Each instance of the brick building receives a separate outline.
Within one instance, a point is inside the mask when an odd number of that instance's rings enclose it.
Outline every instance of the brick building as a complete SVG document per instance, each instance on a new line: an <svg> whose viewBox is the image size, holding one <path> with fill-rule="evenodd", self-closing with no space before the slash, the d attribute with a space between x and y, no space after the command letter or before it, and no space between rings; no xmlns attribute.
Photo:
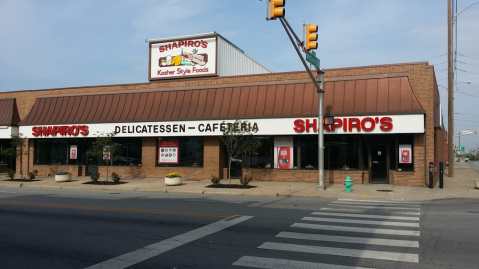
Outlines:
<svg viewBox="0 0 479 269"><path fill-rule="evenodd" d="M241 171L250 173L255 180L316 181L318 177L317 131L318 99L315 89L305 72L270 73L246 75L229 75L216 70L214 76L196 76L173 79L155 79L149 74L150 82L143 83L0 92L0 111L8 117L0 117L0 145L7 145L10 138L20 135L22 142L17 151L16 161L3 162L22 176L27 176L30 171L43 176L66 170L76 177L88 175L92 166L99 167L101 173L105 168L100 160L92 160L86 153L97 137L111 135L121 149L115 157L110 171L115 171L123 177L162 177L173 170L191 179L206 179L212 176L225 177L226 152L219 139L225 128L247 129L260 144L260 150L243 159ZM334 118L334 125L325 127L325 157L326 179L329 183L342 182L347 174L357 183L383 183L401 185L426 186L428 166L431 162L436 166L444 160L445 131L441 124L439 95L433 66L425 62L398 64L330 69L325 70L325 106ZM187 55L203 63L208 57ZM171 59L159 59L160 66ZM169 74L159 69L156 74ZM244 123L236 126L238 119Z"/></svg>

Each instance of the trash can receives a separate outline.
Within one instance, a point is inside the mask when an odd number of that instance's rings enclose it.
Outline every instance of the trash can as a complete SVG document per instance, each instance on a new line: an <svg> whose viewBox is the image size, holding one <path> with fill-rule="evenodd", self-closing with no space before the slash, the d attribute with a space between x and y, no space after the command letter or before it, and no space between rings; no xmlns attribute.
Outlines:
<svg viewBox="0 0 479 269"><path fill-rule="evenodd" d="M429 164L429 169L428 186L429 188L433 188L434 186L433 187L434 179L434 173L435 169L434 164L435 163L431 162Z"/></svg>

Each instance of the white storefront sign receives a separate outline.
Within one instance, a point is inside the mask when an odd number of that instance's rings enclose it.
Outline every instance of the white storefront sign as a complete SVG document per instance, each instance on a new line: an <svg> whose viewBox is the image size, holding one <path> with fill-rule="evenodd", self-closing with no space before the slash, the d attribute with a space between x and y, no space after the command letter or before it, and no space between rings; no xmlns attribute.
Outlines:
<svg viewBox="0 0 479 269"><path fill-rule="evenodd" d="M69 159L72 160L77 160L78 156L78 149L77 145L72 145L70 146Z"/></svg>
<svg viewBox="0 0 479 269"><path fill-rule="evenodd" d="M216 36L208 36L210 37L186 39L172 40L150 43L149 76L150 80L197 76L216 75L216 63L217 41Z"/></svg>
<svg viewBox="0 0 479 269"><path fill-rule="evenodd" d="M249 132L255 135L304 135L317 133L317 118L278 118L276 119L243 119L239 122L234 120L177 121L165 122L108 123L96 124L88 124L21 126L20 131L22 137L31 138L85 137L97 137L111 135L118 137L164 137L187 136L221 136L226 129L232 128ZM390 134L413 133L424 133L424 115L419 113L414 115L393 115L346 117L336 117L332 128L325 127L325 134Z"/></svg>
<svg viewBox="0 0 479 269"><path fill-rule="evenodd" d="M0 126L0 139L10 139L18 134L18 127L2 126Z"/></svg>
<svg viewBox="0 0 479 269"><path fill-rule="evenodd" d="M159 154L158 159L159 164L178 164L179 162L179 144L178 140L160 140L159 144L158 153Z"/></svg>

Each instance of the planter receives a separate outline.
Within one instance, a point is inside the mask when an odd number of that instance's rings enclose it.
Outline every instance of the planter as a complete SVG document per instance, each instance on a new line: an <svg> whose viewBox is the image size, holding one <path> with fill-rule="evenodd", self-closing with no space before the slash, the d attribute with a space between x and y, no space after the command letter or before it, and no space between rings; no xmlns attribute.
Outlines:
<svg viewBox="0 0 479 269"><path fill-rule="evenodd" d="M479 189L479 180L476 180L475 183L475 189Z"/></svg>
<svg viewBox="0 0 479 269"><path fill-rule="evenodd" d="M164 179L165 185L170 186L174 186L183 184L182 183L182 178L180 177L165 177Z"/></svg>
<svg viewBox="0 0 479 269"><path fill-rule="evenodd" d="M66 182L71 181L71 174L69 173L58 173L56 174L55 175L55 182Z"/></svg>

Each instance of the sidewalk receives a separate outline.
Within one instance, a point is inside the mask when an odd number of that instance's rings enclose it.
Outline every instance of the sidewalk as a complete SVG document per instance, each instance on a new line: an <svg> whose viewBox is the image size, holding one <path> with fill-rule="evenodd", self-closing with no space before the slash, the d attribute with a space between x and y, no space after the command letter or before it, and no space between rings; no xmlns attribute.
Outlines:
<svg viewBox="0 0 479 269"><path fill-rule="evenodd" d="M479 179L479 172L475 170L467 163L456 163L456 174L454 178L445 177L445 189L418 187L408 187L388 185L366 184L362 185L358 184L354 185L352 193L345 193L342 185L338 184L330 186L324 191L318 191L316 183L292 182L278 182L256 181L250 183L256 188L246 189L207 188L206 186L211 184L209 180L195 181L186 181L180 186L164 186L162 178L151 178L127 180L125 184L113 185L96 185L82 184L89 181L88 177L76 178L72 182L57 183L51 178L40 178L36 181L19 182L6 180L0 176L0 187L13 187L34 189L38 188L55 189L60 190L64 189L109 192L125 192L129 191L183 193L203 195L213 195L217 194L226 195L288 196L309 197L342 198L356 199L401 200L415 201L452 198L479 198L479 190L474 190L474 181Z"/></svg>

